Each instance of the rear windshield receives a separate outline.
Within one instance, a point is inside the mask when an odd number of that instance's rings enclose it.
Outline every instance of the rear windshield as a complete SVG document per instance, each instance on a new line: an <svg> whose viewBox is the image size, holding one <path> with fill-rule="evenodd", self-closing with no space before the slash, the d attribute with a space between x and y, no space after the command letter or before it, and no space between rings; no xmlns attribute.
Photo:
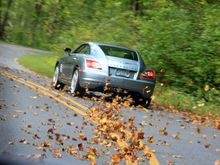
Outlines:
<svg viewBox="0 0 220 165"><path fill-rule="evenodd" d="M136 52L129 50L121 48L108 46L100 45L99 45L102 50L105 54L105 55L110 56L122 58L133 60L138 61L138 58Z"/></svg>

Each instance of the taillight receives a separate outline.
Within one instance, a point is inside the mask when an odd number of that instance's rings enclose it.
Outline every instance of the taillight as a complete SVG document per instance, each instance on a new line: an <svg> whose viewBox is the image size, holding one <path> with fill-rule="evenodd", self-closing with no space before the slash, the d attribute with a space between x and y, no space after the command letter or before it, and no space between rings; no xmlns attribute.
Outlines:
<svg viewBox="0 0 220 165"><path fill-rule="evenodd" d="M97 70L102 70L102 68L99 62L95 60L91 59L86 59L86 65L88 68L99 69Z"/></svg>
<svg viewBox="0 0 220 165"><path fill-rule="evenodd" d="M155 74L154 70L146 70L141 74L141 78L144 78L155 79Z"/></svg>

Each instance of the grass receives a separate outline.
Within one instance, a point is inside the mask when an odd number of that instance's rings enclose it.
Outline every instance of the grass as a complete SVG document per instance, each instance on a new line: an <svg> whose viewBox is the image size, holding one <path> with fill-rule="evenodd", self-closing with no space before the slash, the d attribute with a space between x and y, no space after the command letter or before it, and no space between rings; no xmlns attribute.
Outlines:
<svg viewBox="0 0 220 165"><path fill-rule="evenodd" d="M184 111L191 112L197 114L204 115L208 112L209 113L216 114L220 115L219 106L219 105L211 103L208 103L197 99L197 98L190 95L182 92L177 89L170 87L165 87L158 83L157 83L154 94L153 99L154 102L158 105L160 105L166 108L171 108L180 111ZM44 75L51 78L53 74L54 70L54 66L58 56L44 55L24 55L24 56L19 57L18 62L26 68L38 73L42 75Z"/></svg>
<svg viewBox="0 0 220 165"><path fill-rule="evenodd" d="M58 57L53 56L49 55L23 55L25 56L21 56L18 60L19 64L20 64L26 68L33 71L51 78L53 76L54 68L55 63Z"/></svg>
<svg viewBox="0 0 220 165"><path fill-rule="evenodd" d="M219 109L220 109L219 105L212 103L206 102L203 100L197 100L199 99L189 94L187 94L178 90L178 89L170 87L166 87L159 85L157 85L155 89L154 95L153 98L154 102L158 105L160 105L164 107L174 109L180 111L184 111L191 112L197 114L204 115L208 113L220 115L220 113Z"/></svg>

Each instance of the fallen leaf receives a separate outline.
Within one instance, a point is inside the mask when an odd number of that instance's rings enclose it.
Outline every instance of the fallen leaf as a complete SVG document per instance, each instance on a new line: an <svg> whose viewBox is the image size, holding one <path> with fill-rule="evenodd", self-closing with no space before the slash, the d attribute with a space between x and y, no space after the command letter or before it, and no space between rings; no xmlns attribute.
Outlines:
<svg viewBox="0 0 220 165"><path fill-rule="evenodd" d="M96 164L96 159L94 155L88 155L88 158L91 164L92 165L96 165L97 163Z"/></svg>
<svg viewBox="0 0 220 165"><path fill-rule="evenodd" d="M79 144L78 145L78 149L81 151L85 150L84 149L83 144L81 143Z"/></svg>
<svg viewBox="0 0 220 165"><path fill-rule="evenodd" d="M172 161L168 161L168 165L174 165L174 163Z"/></svg>
<svg viewBox="0 0 220 165"><path fill-rule="evenodd" d="M167 136L168 134L167 129L166 131L166 127L162 128L164 129L159 130L159 134L161 134Z"/></svg>
<svg viewBox="0 0 220 165"><path fill-rule="evenodd" d="M20 143L25 144L30 144L27 140L23 139L19 141Z"/></svg>
<svg viewBox="0 0 220 165"><path fill-rule="evenodd" d="M63 151L59 148L55 149L52 150L53 154L53 157L57 158L61 158L62 156L61 152Z"/></svg>
<svg viewBox="0 0 220 165"><path fill-rule="evenodd" d="M176 139L180 139L180 135L181 135L178 131L178 133L173 135L173 138Z"/></svg>
<svg viewBox="0 0 220 165"><path fill-rule="evenodd" d="M96 165L96 163L97 165L95 156L96 154L96 149L92 147L89 147L88 159L90 160L91 165Z"/></svg>
<svg viewBox="0 0 220 165"><path fill-rule="evenodd" d="M129 121L134 121L136 117L135 116L131 116L128 120Z"/></svg>
<svg viewBox="0 0 220 165"><path fill-rule="evenodd" d="M33 109L33 105L32 107L31 105L27 107L29 110Z"/></svg>
<svg viewBox="0 0 220 165"><path fill-rule="evenodd" d="M76 149L74 146L70 145L69 144L66 148L67 151L71 151Z"/></svg>
<svg viewBox="0 0 220 165"><path fill-rule="evenodd" d="M32 115L37 116L39 114L37 112L33 112Z"/></svg>
<svg viewBox="0 0 220 165"><path fill-rule="evenodd" d="M35 154L31 156L31 158L36 159L42 159L46 157L46 155L44 154Z"/></svg>
<svg viewBox="0 0 220 165"><path fill-rule="evenodd" d="M202 137L205 141L206 140L208 139L207 135L202 135Z"/></svg>
<svg viewBox="0 0 220 165"><path fill-rule="evenodd" d="M59 113L55 112L50 113L55 116L58 116L58 114Z"/></svg>
<svg viewBox="0 0 220 165"><path fill-rule="evenodd" d="M72 126L74 125L74 122L68 122L67 125Z"/></svg>
<svg viewBox="0 0 220 165"><path fill-rule="evenodd" d="M153 143L155 140L154 136L149 136L148 138L148 142L151 143Z"/></svg>
<svg viewBox="0 0 220 165"><path fill-rule="evenodd" d="M201 129L198 125L197 129L197 133L201 133Z"/></svg>
<svg viewBox="0 0 220 165"><path fill-rule="evenodd" d="M119 154L113 154L112 157L112 162L114 165L118 165L121 159L121 155Z"/></svg>
<svg viewBox="0 0 220 165"><path fill-rule="evenodd" d="M216 160L214 164L215 165L220 165L220 160Z"/></svg>
<svg viewBox="0 0 220 165"><path fill-rule="evenodd" d="M217 129L219 129L220 131L220 123L219 121L216 125Z"/></svg>
<svg viewBox="0 0 220 165"><path fill-rule="evenodd" d="M205 146L205 148L210 148L211 144L207 144L203 146Z"/></svg>
<svg viewBox="0 0 220 165"><path fill-rule="evenodd" d="M54 125L55 124L55 120L51 119L48 119L47 125Z"/></svg>
<svg viewBox="0 0 220 165"><path fill-rule="evenodd" d="M144 139L144 132L138 132L138 139Z"/></svg>
<svg viewBox="0 0 220 165"><path fill-rule="evenodd" d="M125 107L129 107L131 103L129 101L125 101L123 104Z"/></svg>
<svg viewBox="0 0 220 165"><path fill-rule="evenodd" d="M53 134L54 132L54 128L49 128L47 132L48 133L49 133Z"/></svg>
<svg viewBox="0 0 220 165"><path fill-rule="evenodd" d="M87 137L85 135L81 134L80 133L79 139L85 141L87 141Z"/></svg>
<svg viewBox="0 0 220 165"><path fill-rule="evenodd" d="M77 155L77 151L75 150L71 150L70 153L70 155L75 156Z"/></svg>
<svg viewBox="0 0 220 165"><path fill-rule="evenodd" d="M15 110L16 113L22 113L24 111L20 110Z"/></svg>
<svg viewBox="0 0 220 165"><path fill-rule="evenodd" d="M11 103L11 106L17 106L19 104L17 103Z"/></svg>
<svg viewBox="0 0 220 165"><path fill-rule="evenodd" d="M42 145L44 147L50 147L51 145L49 141L44 141Z"/></svg>
<svg viewBox="0 0 220 165"><path fill-rule="evenodd" d="M36 133L33 137L33 139L40 139L40 138Z"/></svg>
<svg viewBox="0 0 220 165"><path fill-rule="evenodd" d="M14 141L9 141L8 143L9 145L13 145L14 143Z"/></svg>

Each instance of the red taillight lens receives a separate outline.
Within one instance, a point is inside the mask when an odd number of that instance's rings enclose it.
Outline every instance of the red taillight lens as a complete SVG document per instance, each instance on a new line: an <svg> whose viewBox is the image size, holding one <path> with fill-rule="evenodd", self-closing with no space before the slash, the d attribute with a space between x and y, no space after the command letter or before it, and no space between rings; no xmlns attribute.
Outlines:
<svg viewBox="0 0 220 165"><path fill-rule="evenodd" d="M86 59L86 65L88 68L99 69L97 70L102 70L102 68L100 64L100 63L95 60L91 59Z"/></svg>
<svg viewBox="0 0 220 165"><path fill-rule="evenodd" d="M154 70L145 70L141 75L142 79L143 78L155 79L155 74Z"/></svg>

